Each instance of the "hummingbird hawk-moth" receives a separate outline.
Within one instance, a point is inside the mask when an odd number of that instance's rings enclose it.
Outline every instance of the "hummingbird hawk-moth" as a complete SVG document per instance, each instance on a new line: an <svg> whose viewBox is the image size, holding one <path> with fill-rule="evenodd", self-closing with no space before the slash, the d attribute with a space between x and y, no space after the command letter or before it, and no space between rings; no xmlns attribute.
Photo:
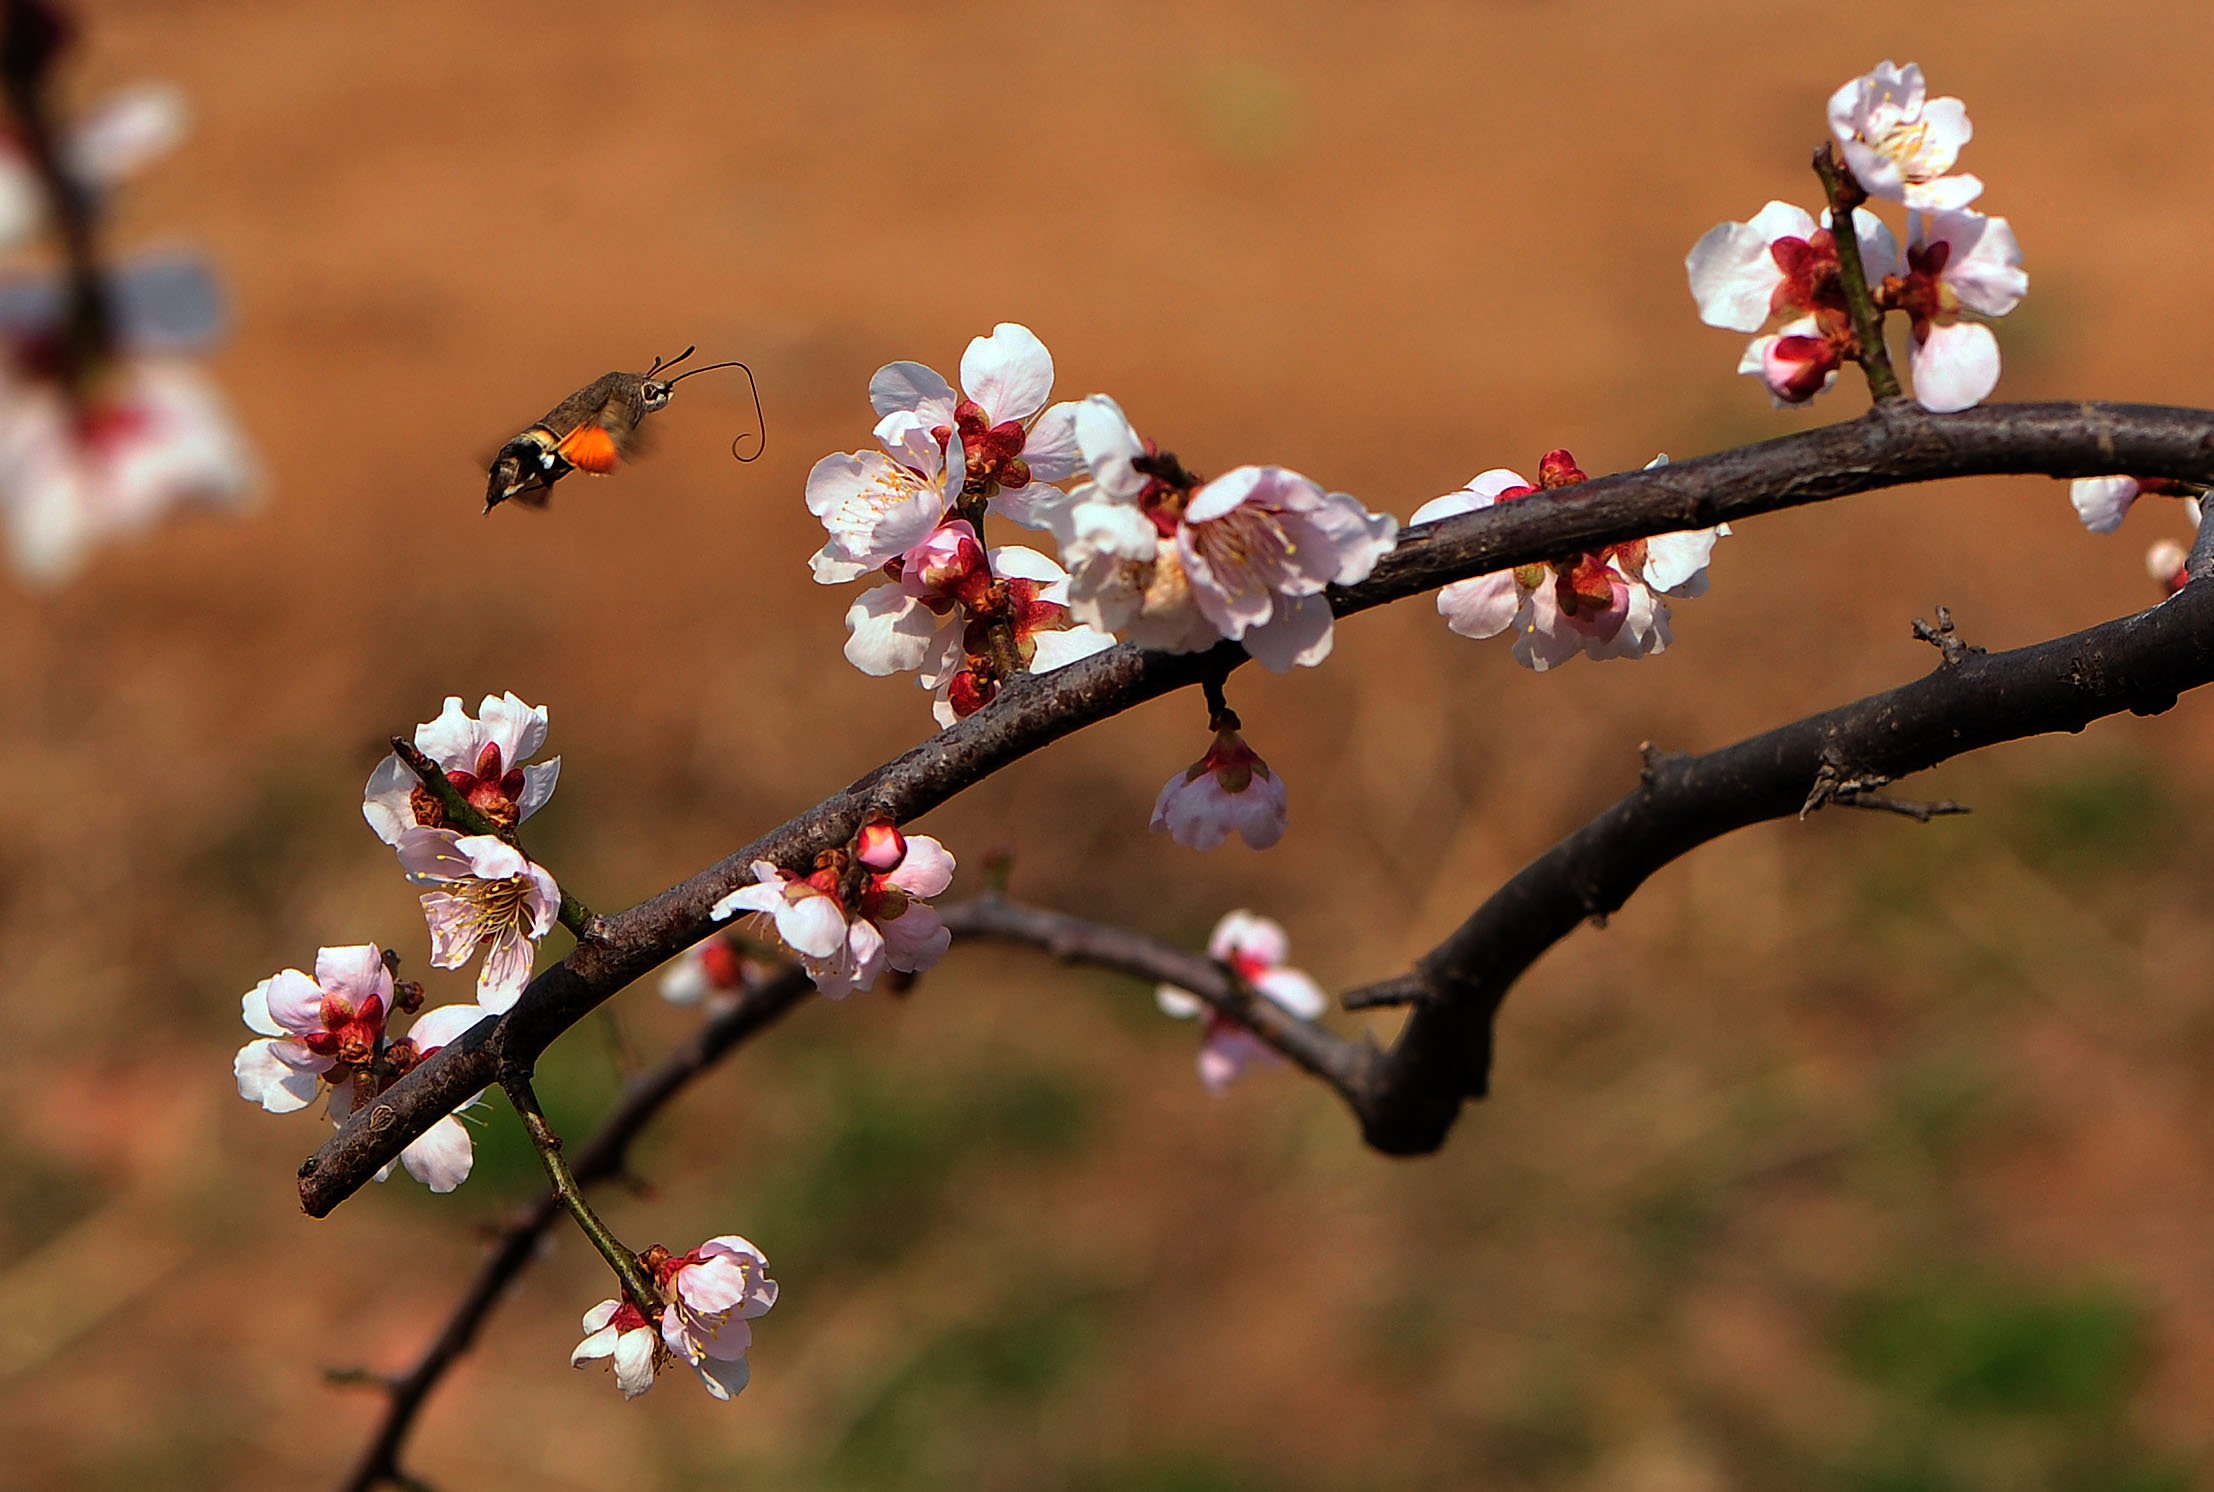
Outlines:
<svg viewBox="0 0 2214 1492"><path fill-rule="evenodd" d="M733 367L745 370L751 385L753 375L743 362L728 362L698 367L670 378L667 371L689 358L697 347L689 347L672 360L656 359L645 373L609 372L563 400L540 420L507 442L493 460L488 476L485 512L512 498L537 509L546 506L553 484L574 469L598 475L610 474L637 448L639 427L646 416L666 407L676 383L700 373ZM762 452L738 456L743 434L732 443L733 455L744 462L756 459ZM756 416L760 418L759 393L755 386Z"/></svg>

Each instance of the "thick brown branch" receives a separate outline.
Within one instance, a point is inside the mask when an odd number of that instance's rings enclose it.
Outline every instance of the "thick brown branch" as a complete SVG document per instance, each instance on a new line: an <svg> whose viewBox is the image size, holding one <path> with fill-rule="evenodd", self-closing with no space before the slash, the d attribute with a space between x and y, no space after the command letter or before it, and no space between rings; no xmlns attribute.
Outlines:
<svg viewBox="0 0 2214 1492"><path fill-rule="evenodd" d="M2197 480L2214 479L2214 412L2101 404L1998 405L1946 416L1892 403L1853 421L1671 466L1598 478L1565 495L1511 503L1412 528L1366 583L1332 591L1333 608L1346 615L1475 575L1656 533L1693 528L1892 485L1955 476L2018 472L2067 477L2119 472ZM819 849L846 842L872 807L906 823L1029 752L1158 695L1217 676L1244 657L1228 643L1206 653L1167 656L1122 645L1041 678L1013 680L994 703L673 888L597 923L598 934L534 980L515 1010L448 1045L341 1129L301 1167L301 1204L311 1215L324 1215L440 1116L495 1080L502 1058L526 1064L566 1029L633 980L709 932L708 907L748 879L754 858L804 867ZM1408 1076L1427 1063L1444 1063L1437 1089L1465 1093L1470 1089L1468 1049L1489 1031L1488 1012L1465 1027L1440 1026L1441 1013L1421 1022L1420 1059L1394 1051L1391 1113L1411 1103ZM1402 1116L1369 1126L1383 1148L1434 1147L1444 1130L1434 1114L1419 1123Z"/></svg>
<svg viewBox="0 0 2214 1492"><path fill-rule="evenodd" d="M1508 990L1540 955L1587 919L1616 911L1653 872L1690 849L1750 823L1799 813L1817 781L1874 782L1898 778L1983 746L2046 732L2080 730L2091 720L2123 711L2149 715L2170 708L2181 691L2214 682L2214 583L2198 583L2151 610L2034 647L1993 654L1965 653L1914 682L1697 757L1650 756L1640 787L1519 872L1419 964L1414 976L1354 992L1347 1005L1413 1004L1399 1039L1374 1066L1371 1087L1359 1099L1367 1141L1390 1154L1427 1153L1441 1144L1465 1100L1487 1091L1494 1015Z"/></svg>

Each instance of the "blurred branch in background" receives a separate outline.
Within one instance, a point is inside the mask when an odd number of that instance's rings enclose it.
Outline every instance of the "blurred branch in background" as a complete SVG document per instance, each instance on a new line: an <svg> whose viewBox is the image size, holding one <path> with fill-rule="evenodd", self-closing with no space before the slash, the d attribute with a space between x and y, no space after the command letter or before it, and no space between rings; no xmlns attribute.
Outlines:
<svg viewBox="0 0 2214 1492"><path fill-rule="evenodd" d="M17 572L31 582L55 585L74 573L99 543L146 529L173 507L190 503L235 508L253 495L257 467L220 394L189 356L217 340L225 321L222 293L211 268L197 255L162 254L113 265L100 243L103 214L126 178L172 149L185 132L185 105L173 90L151 84L123 91L75 127L57 123L55 72L76 31L69 14L40 0L7 0L0 8L0 90L13 129L0 150L0 253L24 261L0 277L0 508ZM39 267L27 251L43 229L59 241L61 267Z"/></svg>

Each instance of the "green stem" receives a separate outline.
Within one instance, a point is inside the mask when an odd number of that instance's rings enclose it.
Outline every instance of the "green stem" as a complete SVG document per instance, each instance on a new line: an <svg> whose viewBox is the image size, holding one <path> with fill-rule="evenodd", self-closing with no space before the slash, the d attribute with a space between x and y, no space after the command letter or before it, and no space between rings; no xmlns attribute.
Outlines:
<svg viewBox="0 0 2214 1492"><path fill-rule="evenodd" d="M1864 191L1851 178L1836 153L1834 144L1827 143L1813 155L1813 167L1824 187L1830 210L1832 234L1840 271L1840 279L1872 399L1879 403L1901 397L1901 387L1884 342L1882 316L1871 293L1862 260L1853 215L1855 206L1866 200Z"/></svg>
<svg viewBox="0 0 2214 1492"><path fill-rule="evenodd" d="M393 736L389 742L400 759L437 800L448 824L470 835L494 837L520 850L516 829L498 825L475 808L452 784L442 767L405 737ZM563 888L556 917L579 940L585 939L595 914L579 899Z"/></svg>
<svg viewBox="0 0 2214 1492"><path fill-rule="evenodd" d="M523 1123L547 1173L555 1199L565 1209L618 1276L629 1299L650 1318L657 1316L663 1303L658 1288L634 1252L628 1250L591 1208L563 1153L563 1143L545 1117L528 1077L514 1075L502 1078L502 1085Z"/></svg>

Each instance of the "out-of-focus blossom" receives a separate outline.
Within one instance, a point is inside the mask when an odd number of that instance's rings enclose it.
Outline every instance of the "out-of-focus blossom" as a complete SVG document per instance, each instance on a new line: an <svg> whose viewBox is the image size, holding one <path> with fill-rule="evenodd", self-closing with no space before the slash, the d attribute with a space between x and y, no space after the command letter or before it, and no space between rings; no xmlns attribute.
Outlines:
<svg viewBox="0 0 2214 1492"><path fill-rule="evenodd" d="M63 161L83 188L100 197L169 152L184 138L188 114L180 91L167 85L149 83L131 86L108 98L80 123L62 146ZM44 225L48 212L45 189L19 140L0 136L0 250L19 245Z"/></svg>
<svg viewBox="0 0 2214 1492"><path fill-rule="evenodd" d="M950 943L950 934L928 901L950 885L956 862L940 843L930 836L893 834L892 840L870 839L865 828L862 853L837 849L822 851L811 874L802 877L761 860L751 866L757 882L724 896L709 914L718 921L743 911L763 916L798 957L819 991L832 998L871 988L887 969L914 974L935 965ZM897 852L866 847L890 843Z"/></svg>
<svg viewBox="0 0 2214 1492"><path fill-rule="evenodd" d="M2146 556L2146 569L2149 576L2162 587L2164 594L2172 595L2181 590L2188 580L2186 567L2189 556L2189 548L2177 540L2164 538L2151 545Z"/></svg>
<svg viewBox="0 0 2214 1492"><path fill-rule="evenodd" d="M1042 527L1035 514L1063 498L1056 485L1075 472L1077 454L1071 402L1047 407L1055 370L1048 349L1026 326L1000 322L989 336L973 338L961 359L959 392L934 370L915 362L896 362L879 369L870 382L871 404L880 418L875 435L896 457L926 441L947 452L957 437L962 450L958 481L946 483L949 503L965 495L989 497L994 509L1027 526Z"/></svg>
<svg viewBox="0 0 2214 1492"><path fill-rule="evenodd" d="M1953 97L1928 98L1920 67L1912 62L1901 68L1887 59L1870 72L1840 87L1828 104L1829 123L1855 179L1870 194L1922 212L1962 209L1982 192L1982 182L1972 174L1949 174L1973 132L1963 102Z"/></svg>
<svg viewBox="0 0 2214 1492"><path fill-rule="evenodd" d="M1440 591L1437 606L1453 632L1480 640L1513 629L1513 657L1531 670L1543 673L1581 652L1593 658L1636 657L1662 653L1671 641L1665 597L1695 598L1707 588L1706 568L1716 539L1730 532L1727 526L1657 536L1550 563L1536 563L1450 584ZM1501 501L1530 499L1587 480L1569 452L1558 449L1544 457L1536 486L1506 468L1482 472L1461 490L1426 503L1413 517L1419 523L1482 509ZM1667 462L1661 455L1647 469Z"/></svg>
<svg viewBox="0 0 2214 1492"><path fill-rule="evenodd" d="M1230 912L1218 922L1209 940L1209 956L1231 967L1249 987L1302 1021L1317 1020L1328 1005L1321 987L1306 972L1287 966L1288 940L1280 924L1243 909ZM1197 995L1167 983L1157 988L1157 1002L1162 1012L1181 1019L1205 1016L1204 1036L1197 1060L1198 1075L1210 1091L1221 1092L1255 1063L1282 1060L1247 1027L1205 1004Z"/></svg>
<svg viewBox="0 0 2214 1492"><path fill-rule="evenodd" d="M495 825L509 829L537 811L551 796L559 779L560 757L536 765L522 765L545 743L548 721L547 708L527 705L512 693L482 699L475 719L466 714L461 697L448 697L437 720L417 726L413 744L441 767L460 796ZM410 830L449 829L440 800L426 789L395 753L377 766L364 790L363 815L382 841L397 848Z"/></svg>
<svg viewBox="0 0 2214 1492"><path fill-rule="evenodd" d="M2006 220L1966 211L1911 214L1909 240L1900 273L1883 281L1881 300L1909 314L1915 346L1912 365L1915 398L1928 410L1948 413L1979 404L1996 386L2001 366L1997 341L1989 326L1963 318L1963 310L1993 317L2007 315L2026 294L2028 283L2019 246Z"/></svg>
<svg viewBox="0 0 2214 1492"><path fill-rule="evenodd" d="M712 1013L734 1005L744 991L765 977L768 967L749 955L738 941L728 934L716 934L690 946L664 970L659 987L663 998L676 1006L706 1005Z"/></svg>
<svg viewBox="0 0 2214 1492"><path fill-rule="evenodd" d="M1254 850L1268 849L1280 840L1289 821L1286 784L1244 740L1233 716L1216 720L1216 737L1205 756L1171 778L1158 795L1149 826L1153 832L1165 832L1179 845L1203 851L1219 847L1235 832Z"/></svg>
<svg viewBox="0 0 2214 1492"><path fill-rule="evenodd" d="M558 915L560 891L552 876L512 846L493 836L455 836L449 831L418 827L403 834L398 848L401 864L411 880L431 887L420 896L433 942L432 965L450 969L463 967L481 949L485 952L476 987L478 1003L494 1014L511 1009L529 980L537 944L550 931Z"/></svg>
<svg viewBox="0 0 2214 1492"><path fill-rule="evenodd" d="M0 374L0 507L16 568L31 580L55 584L75 573L98 543L144 531L176 505L240 506L253 494L256 466L217 389L190 364L169 358L127 358L109 367L76 405L55 381L18 374Z"/></svg>

